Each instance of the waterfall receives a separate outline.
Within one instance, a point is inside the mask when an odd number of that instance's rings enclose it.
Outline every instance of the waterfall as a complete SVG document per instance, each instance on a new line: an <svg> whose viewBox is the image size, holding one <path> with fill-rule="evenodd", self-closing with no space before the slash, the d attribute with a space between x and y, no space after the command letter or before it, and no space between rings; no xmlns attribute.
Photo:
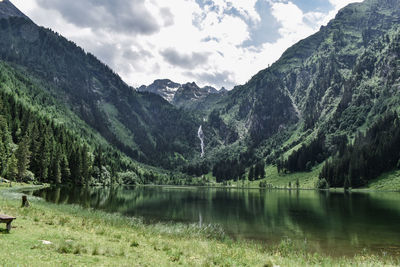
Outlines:
<svg viewBox="0 0 400 267"><path fill-rule="evenodd" d="M204 134L202 129L202 125L201 124L198 130L198 138L200 139L201 143L201 157L204 157Z"/></svg>

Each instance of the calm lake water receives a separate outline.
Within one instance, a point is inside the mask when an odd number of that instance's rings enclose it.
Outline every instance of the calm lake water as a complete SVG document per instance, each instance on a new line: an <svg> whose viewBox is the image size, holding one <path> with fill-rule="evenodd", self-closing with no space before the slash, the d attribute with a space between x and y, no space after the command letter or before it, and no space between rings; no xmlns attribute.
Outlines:
<svg viewBox="0 0 400 267"><path fill-rule="evenodd" d="M58 188L52 187L33 192L33 194L55 203L77 204L110 212L118 212L125 215L142 217L148 223L163 221L168 221L205 224L219 224L231 237L257 240L267 244L276 244L285 238L300 241L306 240L308 246L316 251L332 255L350 255L361 252L364 248L377 253L389 253L400 257L400 193L337 193L333 192L243 189L232 189L177 187L129 187L107 188Z"/></svg>

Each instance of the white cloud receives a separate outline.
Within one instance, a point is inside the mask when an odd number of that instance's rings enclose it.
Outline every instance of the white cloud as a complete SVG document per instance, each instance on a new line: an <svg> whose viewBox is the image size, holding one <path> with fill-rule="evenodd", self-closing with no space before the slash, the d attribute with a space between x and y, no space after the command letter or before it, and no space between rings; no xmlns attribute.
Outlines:
<svg viewBox="0 0 400 267"><path fill-rule="evenodd" d="M257 2L257 0L236 0L228 2L235 8L243 15L248 19L252 20L256 22L260 21L261 18L260 17L259 13L256 11L255 6Z"/></svg>
<svg viewBox="0 0 400 267"><path fill-rule="evenodd" d="M280 34L284 38L292 40L297 40L313 33L314 29L310 26L306 24L304 20L305 16L300 8L291 2L287 3L274 3L272 6L272 15L280 22L282 26L279 30Z"/></svg>
<svg viewBox="0 0 400 267"><path fill-rule="evenodd" d="M219 43L234 45L240 45L249 38L249 33L247 24L243 20L239 18L226 15L220 19L218 19L212 15L208 15L204 21L201 26L202 28L202 35L208 37L217 39Z"/></svg>
<svg viewBox="0 0 400 267"><path fill-rule="evenodd" d="M330 3L335 7L336 11L337 11L342 8L351 3L357 2L361 2L364 0L329 0Z"/></svg>
<svg viewBox="0 0 400 267"><path fill-rule="evenodd" d="M104 27L98 24L91 24L91 21L75 21L70 9L67 16L63 10L52 2L53 7L39 5L43 0L12 0L14 4L38 24L53 29L97 56L121 75L126 82L134 86L149 84L154 80L160 78L168 78L181 83L195 79L201 85L225 86L230 87L234 84L241 84L250 79L252 75L276 61L285 50L296 42L317 31L319 27L333 17L340 8L353 1L345 0L329 0L335 9L327 13L315 12L305 13L291 1L269 0L215 0L205 1L205 5L201 6L194 0L176 0L172 1L154 0L137 0L133 1L141 8L143 15L148 16L155 20L148 25L158 25L158 30L145 31L129 34L121 24L115 31L109 28L114 24L104 22ZM279 38L258 46L243 46L243 42L251 42L250 32L262 19L256 8L257 1L266 1L271 7L271 15L279 24ZM118 0L112 4L123 6L133 0ZM94 0L81 0L80 4L87 2L93 5ZM127 25L133 21L125 16ZM62 3L62 7L69 8L68 4ZM109 5L103 0L103 5ZM135 16L141 16L136 11ZM74 8L80 7L75 3ZM114 9L121 10L121 6Z"/></svg>

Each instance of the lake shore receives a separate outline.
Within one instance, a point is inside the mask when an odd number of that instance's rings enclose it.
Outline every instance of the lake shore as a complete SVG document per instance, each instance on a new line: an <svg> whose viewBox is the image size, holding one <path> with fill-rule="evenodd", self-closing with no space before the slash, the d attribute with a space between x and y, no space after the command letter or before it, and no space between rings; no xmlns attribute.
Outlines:
<svg viewBox="0 0 400 267"><path fill-rule="evenodd" d="M16 216L11 233L1 230L0 235L3 248L0 252L0 265L11 266L28 264L32 266L78 266L87 265L122 266L174 266L180 264L184 266L348 266L392 266L400 264L400 259L387 255L374 255L364 252L353 257L332 258L312 253L302 244L296 244L289 240L284 240L277 246L265 246L259 243L242 240L231 240L218 226L204 226L200 227L196 224L162 223L147 225L138 219L87 209L72 205L57 205L49 203L37 198L30 197L31 206L27 208L21 208L21 195L15 192L24 188L14 186L11 190L7 188L0 189L0 213Z"/></svg>
<svg viewBox="0 0 400 267"><path fill-rule="evenodd" d="M216 184L204 185L178 185L148 184L142 185L122 185L125 186L130 186L135 187L139 186L146 187L155 187L178 188L180 189L185 188L189 189L206 188L227 189L250 190L274 190L299 191L316 191L338 193L396 193L400 192L400 189L392 189L394 190L386 189L364 188L357 188L344 190L344 188L335 188L323 189L311 188L279 187L280 186L270 188L266 187L247 186L235 185L237 184L229 185L222 185Z"/></svg>

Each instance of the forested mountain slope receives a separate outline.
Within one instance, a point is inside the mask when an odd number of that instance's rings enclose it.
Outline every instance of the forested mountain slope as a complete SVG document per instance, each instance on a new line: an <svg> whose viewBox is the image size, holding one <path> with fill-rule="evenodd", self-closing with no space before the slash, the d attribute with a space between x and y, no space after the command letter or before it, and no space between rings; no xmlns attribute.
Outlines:
<svg viewBox="0 0 400 267"><path fill-rule="evenodd" d="M119 173L129 172L131 177L122 182L129 183L139 182L139 178L144 180L143 173L138 165L122 154L108 145L89 129L84 127L71 127L71 121L80 125L79 119L75 117L65 123L66 116L75 116L71 113L61 107L63 106L55 102L31 80L4 63L0 63L0 176L7 178L11 181L42 182L57 184L61 183L66 184L70 183L82 185L87 184L108 184L118 182ZM32 100L29 93L35 96Z"/></svg>
<svg viewBox="0 0 400 267"><path fill-rule="evenodd" d="M400 0L367 0L362 3L351 4L341 10L327 26L321 27L320 31L289 48L276 63L256 75L246 84L235 88L217 104L209 119L210 124L217 121L236 132L236 142L220 151L215 151L217 167L228 170L233 161L244 166L265 160L267 164L278 164L280 171L305 171L338 152L339 148L352 141L357 131L364 131L387 112L391 110L400 110L400 67L399 63L400 13ZM220 157L232 159L217 162ZM217 129L214 124L213 130Z"/></svg>
<svg viewBox="0 0 400 267"><path fill-rule="evenodd" d="M0 59L27 75L34 77L53 98L63 103L88 125L100 133L102 137L132 158L142 162L167 168L171 168L194 155L197 141L197 130L199 126L196 118L187 113L182 113L159 96L152 94L138 92L124 83L114 72L92 55L87 53L73 43L50 30L39 27L29 20L22 16L15 16L0 20Z"/></svg>
<svg viewBox="0 0 400 267"><path fill-rule="evenodd" d="M284 125L299 121L304 124L304 130L313 129L317 124L330 119L330 115L336 111L344 112L343 101L338 111L339 102L343 99L350 108L357 104L357 98L360 90L365 91L369 89L361 86L362 81L375 81L371 86L376 92L396 82L397 72L395 67L397 55L386 50L396 44L396 38L400 24L400 12L398 0L368 0L363 3L352 4L341 10L335 19L317 33L289 48L278 61L269 68L262 71L256 75L245 85L236 87L223 102L224 107L220 109L223 115L232 114L235 120L241 122L247 122L246 130L255 136L255 140L262 140L278 130ZM369 93L365 100L376 99L378 95ZM283 124L276 123L277 117L285 118ZM272 116L281 109L281 116ZM343 124L342 128L352 128ZM353 129L361 125L353 125ZM367 101L366 105L372 104Z"/></svg>

